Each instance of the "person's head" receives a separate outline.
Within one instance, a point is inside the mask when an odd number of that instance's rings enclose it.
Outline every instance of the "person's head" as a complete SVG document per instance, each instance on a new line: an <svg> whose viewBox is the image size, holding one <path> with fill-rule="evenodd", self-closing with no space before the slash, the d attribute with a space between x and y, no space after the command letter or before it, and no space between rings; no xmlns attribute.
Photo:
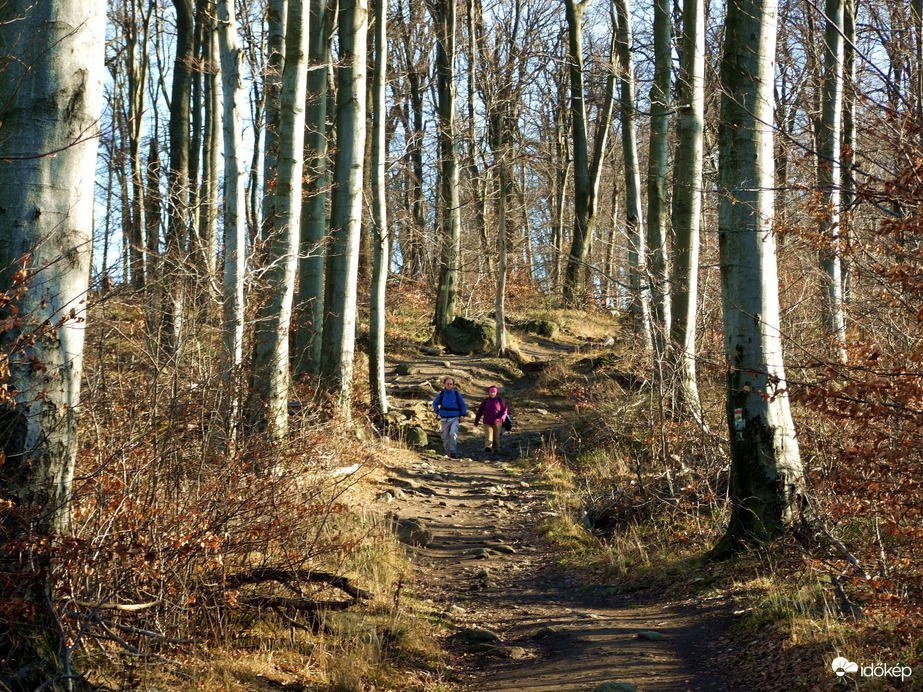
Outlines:
<svg viewBox="0 0 923 692"><path fill-rule="evenodd" d="M492 386L488 388L488 394L490 398L494 398L497 397L498 393L498 389L496 386Z"/></svg>
<svg viewBox="0 0 923 692"><path fill-rule="evenodd" d="M452 389L454 387L455 383L454 379L450 377L446 377L444 381L444 388L448 389Z"/></svg>

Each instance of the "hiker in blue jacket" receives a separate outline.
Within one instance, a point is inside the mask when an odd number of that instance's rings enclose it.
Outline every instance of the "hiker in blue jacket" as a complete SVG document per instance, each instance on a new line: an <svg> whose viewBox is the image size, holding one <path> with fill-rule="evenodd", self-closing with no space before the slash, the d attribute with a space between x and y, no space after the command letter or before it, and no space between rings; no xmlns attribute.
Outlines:
<svg viewBox="0 0 923 692"><path fill-rule="evenodd" d="M457 457L457 439L460 419L467 417L467 406L462 396L455 388L455 380L448 376L444 381L444 389L437 395L432 404L435 412L441 417L441 433L446 454L453 459Z"/></svg>

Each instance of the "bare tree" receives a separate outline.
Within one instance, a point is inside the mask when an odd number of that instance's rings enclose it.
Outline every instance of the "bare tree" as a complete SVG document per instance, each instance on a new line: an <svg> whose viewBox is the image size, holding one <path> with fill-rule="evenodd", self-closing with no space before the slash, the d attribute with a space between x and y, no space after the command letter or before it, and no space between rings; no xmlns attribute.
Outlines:
<svg viewBox="0 0 923 692"><path fill-rule="evenodd" d="M162 279L170 285L165 291L163 331L161 335L169 357L178 357L181 349L186 295L187 271L186 247L188 238L189 197L190 125L190 104L192 80L194 14L192 0L173 0L176 12L176 53L174 62L169 124L170 158L168 204L168 222Z"/></svg>
<svg viewBox="0 0 923 692"><path fill-rule="evenodd" d="M672 47L670 9L668 0L654 0L653 32L654 36L654 78L650 93L651 112L650 119L650 147L647 188L648 194L647 256L648 274L650 278L654 324L654 341L659 353L663 353L669 340L671 316L667 237L669 210L667 199L668 145L667 137L669 128Z"/></svg>
<svg viewBox="0 0 923 692"><path fill-rule="evenodd" d="M289 333L294 292L302 193L306 72L307 13L302 0L288 0L277 169L277 179L271 208L274 214L272 235L268 238L267 266L265 277L268 293L258 308L254 342L252 417L257 427L267 431L274 442L283 443L287 438L288 393L290 381L289 356Z"/></svg>
<svg viewBox="0 0 923 692"><path fill-rule="evenodd" d="M306 160L307 182L305 189L305 201L302 213L300 237L298 295L296 304L295 371L298 375L317 374L320 370L324 306L324 278L326 250L328 182L328 134L327 125L329 93L328 85L331 50L332 30L336 14L333 8L328 7L328 0L310 0L309 63L306 112Z"/></svg>
<svg viewBox="0 0 923 692"><path fill-rule="evenodd" d="M371 107L373 111L371 173L372 201L372 247L373 269L370 313L369 382L373 409L382 417L388 412L388 405L385 384L385 327L386 323L385 298L389 263L386 194L386 122L387 10L388 0L375 0L374 67L372 82L372 102Z"/></svg>
<svg viewBox="0 0 923 692"><path fill-rule="evenodd" d="M5 689L77 689L70 662L71 648L63 637L48 599L49 557L41 542L70 531L70 500L78 438L78 421L93 214L93 193L104 66L105 6L101 0L34 2L30 0L10 0L0 5L0 122L0 227L0 288L5 294L0 337L9 372L0 403L0 439L3 455L1 470L5 508L0 519L3 539L29 548L2 546L3 597L8 603L16 597L26 604L21 621L1 637L0 660L17 678L1 680Z"/></svg>
<svg viewBox="0 0 923 692"><path fill-rule="evenodd" d="M441 242L440 272L437 287L434 340L440 341L440 331L454 319L460 260L461 226L460 221L459 174L456 154L455 101L456 90L455 83L456 30L457 0L426 0L436 28L437 38L436 65L439 127L438 134L440 168L438 206L439 221L438 225Z"/></svg>
<svg viewBox="0 0 923 692"><path fill-rule="evenodd" d="M571 247L565 274L564 291L565 302L572 305L579 304L585 289L587 260L597 217L597 201L600 177L613 110L615 70L613 64L607 77L605 95L599 109L592 156L590 156L585 94L582 26L584 13L589 0L565 0L568 34L574 172L574 220ZM611 51L613 63L615 58L614 46Z"/></svg>
<svg viewBox="0 0 923 692"><path fill-rule="evenodd" d="M325 278L325 308L322 351L322 374L325 386L333 395L339 412L347 419L351 417L353 366L357 309L357 293L359 242L361 227L363 176L366 130L366 70L368 5L366 0L345 0L340 7L338 21L340 63L337 67L337 144L334 165L334 188L331 207L330 232L331 237Z"/></svg>
<svg viewBox="0 0 923 692"><path fill-rule="evenodd" d="M625 174L626 198L626 228L629 245L628 257L632 315L635 328L641 335L646 348L650 350L653 344L651 326L646 254L646 243L642 214L640 172L638 156L636 124L635 85L633 61L633 43L631 27L631 17L628 0L613 0L616 27L615 44L618 56L618 68L620 79L620 118L622 129L622 146Z"/></svg>
<svg viewBox="0 0 923 692"><path fill-rule="evenodd" d="M241 72L244 57L237 38L237 28L233 0L218 0L218 31L223 89L224 196L224 349L225 375L232 384L229 394L230 406L226 418L229 430L228 441L232 442L238 416L238 394L233 384L239 380L243 354L244 320L244 293L246 237L246 168L242 163L243 146L242 139L242 117L244 94Z"/></svg>
<svg viewBox="0 0 923 692"><path fill-rule="evenodd" d="M728 5L721 70L722 101L719 136L720 176L719 240L727 375L726 409L731 441L730 495L732 512L727 532L712 553L720 556L737 549L739 542L766 539L779 535L797 512L803 484L803 471L787 397L780 336L778 284L773 223L774 201L773 186L772 91L777 22L777 0L734 0Z"/></svg>
<svg viewBox="0 0 923 692"><path fill-rule="evenodd" d="M822 301L825 333L833 341L838 360L846 362L846 325L844 312L841 255L838 245L841 233L841 151L844 69L844 0L827 0L825 10L824 71L818 171L818 185L821 193L820 234L825 243L820 256L824 279Z"/></svg>
<svg viewBox="0 0 923 692"><path fill-rule="evenodd" d="M672 220L674 236L674 251L672 293L674 312L670 334L679 373L679 400L696 420L703 423L696 373L696 322L698 299L699 232L701 219L703 166L705 79L705 21L704 0L683 0L683 31L680 50L681 66L678 88L678 140L675 169Z"/></svg>

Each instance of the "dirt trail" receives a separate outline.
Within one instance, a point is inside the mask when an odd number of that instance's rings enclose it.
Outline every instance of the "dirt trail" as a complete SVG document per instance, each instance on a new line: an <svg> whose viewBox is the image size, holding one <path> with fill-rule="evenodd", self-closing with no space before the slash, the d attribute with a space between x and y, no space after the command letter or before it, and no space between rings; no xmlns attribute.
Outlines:
<svg viewBox="0 0 923 692"><path fill-rule="evenodd" d="M502 437L503 448L496 459L483 453L481 431L466 425L460 437L459 460L426 450L411 467L390 470L390 482L406 491L390 506L399 517L420 519L434 536L429 546L412 548L417 568L418 587L461 629L447 643L461 689L476 691L589 692L608 682L611 690L730 692L743 689L720 663L729 650L723 634L730 622L730 604L720 599L683 602L659 600L642 590L628 593L621 588L583 582L556 567L555 552L535 530L550 515L544 492L533 486L534 477L514 471L508 463L541 445L543 437L560 433L568 418L566 402L549 402L540 413L529 399L516 395L531 384L526 379L509 382L506 391L517 426L516 433ZM444 357L423 358L413 361L426 377L445 373ZM447 357L456 370L477 369L483 360ZM481 400L480 390L463 389L471 409ZM489 636L478 629L494 632L499 641L471 641ZM533 356L548 352L547 346L533 344Z"/></svg>

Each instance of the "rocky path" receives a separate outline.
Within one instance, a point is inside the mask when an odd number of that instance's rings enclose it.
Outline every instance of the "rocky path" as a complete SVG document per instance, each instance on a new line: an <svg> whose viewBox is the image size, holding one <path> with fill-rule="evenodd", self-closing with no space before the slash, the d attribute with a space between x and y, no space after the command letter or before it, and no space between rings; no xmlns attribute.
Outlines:
<svg viewBox="0 0 923 692"><path fill-rule="evenodd" d="M458 629L446 643L459 690L483 692L621 692L631 690L654 692L733 692L746 689L722 663L730 648L724 636L731 620L732 604L721 599L665 600L642 589L629 593L618 587L583 582L558 567L554 549L541 536L537 528L551 516L547 498L534 477L517 471L511 462L531 454L554 436L564 437L573 416L573 407L563 400L534 401L534 374L512 375L492 358L430 355L390 364L391 384L440 383L445 375L454 375L473 413L489 384L499 384L516 423L513 434L503 436L500 454L489 458L483 451L481 430L463 423L457 460L431 451L439 436L431 431L430 444L409 467L390 469L388 481L396 489L389 508L402 520L417 569L416 590L432 600ZM550 362L570 351L587 352L584 345L568 346L542 338L519 344L528 359ZM421 392L416 406L425 410Z"/></svg>
<svg viewBox="0 0 923 692"><path fill-rule="evenodd" d="M393 505L397 514L406 519L406 532L421 531L412 541L426 544L412 548L418 569L417 588L433 600L459 629L447 641L461 689L489 692L535 691L614 692L622 690L724 692L746 688L735 686L720 661L728 649L722 634L729 622L729 605L719 600L700 602L665 602L654 600L641 591L627 594L615 587L582 583L556 568L554 552L534 530L549 512L543 493L533 488L530 477L511 470L504 461L454 459L426 452L412 468L392 469L391 484L404 488Z"/></svg>

